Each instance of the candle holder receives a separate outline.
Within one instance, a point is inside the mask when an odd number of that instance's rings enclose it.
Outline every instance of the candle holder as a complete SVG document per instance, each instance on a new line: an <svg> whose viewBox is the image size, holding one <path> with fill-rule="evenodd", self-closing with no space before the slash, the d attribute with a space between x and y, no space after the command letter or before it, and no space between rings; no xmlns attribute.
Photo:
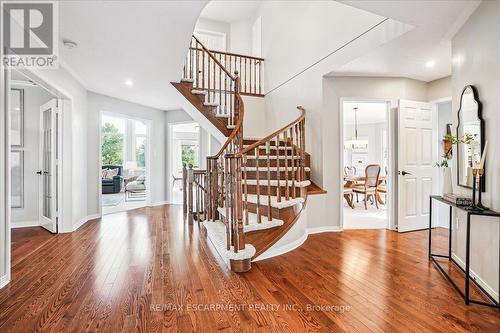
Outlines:
<svg viewBox="0 0 500 333"><path fill-rule="evenodd" d="M484 170L483 168L479 168L477 172L478 191L478 202L476 206L479 210L487 210L488 208L483 205L482 202L482 179L481 179L484 175Z"/></svg>
<svg viewBox="0 0 500 333"><path fill-rule="evenodd" d="M483 206L481 200L482 200L481 187L481 177L484 173L484 169L474 167L472 170L473 176L472 200L472 205L467 208L466 209L470 211L483 211L487 208ZM476 190L479 185L478 203L476 205ZM479 184L478 186L476 185Z"/></svg>

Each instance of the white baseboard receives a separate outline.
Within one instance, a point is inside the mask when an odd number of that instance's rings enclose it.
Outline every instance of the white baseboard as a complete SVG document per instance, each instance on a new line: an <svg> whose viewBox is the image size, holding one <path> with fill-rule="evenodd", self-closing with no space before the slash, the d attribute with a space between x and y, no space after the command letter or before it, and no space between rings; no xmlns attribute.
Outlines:
<svg viewBox="0 0 500 333"><path fill-rule="evenodd" d="M492 296L498 301L499 299L499 293L497 292L489 285L477 274L471 269L470 270L470 274L471 278L477 282L486 292ZM452 257L464 270L465 268L465 262L454 253L452 253Z"/></svg>
<svg viewBox="0 0 500 333"><path fill-rule="evenodd" d="M40 226L40 225L38 220L34 221L21 221L15 222L11 221L11 229L17 228L36 227Z"/></svg>
<svg viewBox="0 0 500 333"><path fill-rule="evenodd" d="M0 277L0 289L6 286L10 281L11 280L9 280L7 275L5 275Z"/></svg>
<svg viewBox="0 0 500 333"><path fill-rule="evenodd" d="M324 227L319 227L307 228L307 234L309 235L311 234L315 234L327 232L340 232L343 230L338 226L322 226Z"/></svg>
<svg viewBox="0 0 500 333"><path fill-rule="evenodd" d="M81 227L82 226L89 221L100 218L101 216L98 214L94 214L87 216L79 221L75 224L73 224L73 229L71 232L75 231Z"/></svg>
<svg viewBox="0 0 500 333"><path fill-rule="evenodd" d="M166 205L171 204L167 201L159 201L161 202L156 202L149 205L148 207L154 207Z"/></svg>

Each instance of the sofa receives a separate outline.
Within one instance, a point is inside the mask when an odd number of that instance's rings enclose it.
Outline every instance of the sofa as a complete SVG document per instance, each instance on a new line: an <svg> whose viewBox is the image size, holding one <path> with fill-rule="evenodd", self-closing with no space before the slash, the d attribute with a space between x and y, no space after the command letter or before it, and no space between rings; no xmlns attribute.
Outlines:
<svg viewBox="0 0 500 333"><path fill-rule="evenodd" d="M112 179L102 178L102 194L109 194L118 193L121 191L122 181L123 177L122 176L123 169L122 166L108 165L103 165L101 170L110 169L118 169L118 175L114 176Z"/></svg>
<svg viewBox="0 0 500 333"><path fill-rule="evenodd" d="M140 175L142 176L132 177L130 178L125 180L125 200L129 202L129 199L133 198L141 200L141 199L145 199L146 191L146 186L145 182L146 180L145 175Z"/></svg>

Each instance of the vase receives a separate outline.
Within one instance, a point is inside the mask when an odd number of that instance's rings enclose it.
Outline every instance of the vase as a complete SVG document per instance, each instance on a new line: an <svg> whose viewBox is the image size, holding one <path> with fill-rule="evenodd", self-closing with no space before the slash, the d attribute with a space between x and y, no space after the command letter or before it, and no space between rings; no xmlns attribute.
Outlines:
<svg viewBox="0 0 500 333"><path fill-rule="evenodd" d="M443 181L442 185L443 185L442 192L443 196L445 194L449 194L453 193L452 181L452 177L451 168L447 167L443 167L445 168L442 168L443 172Z"/></svg>

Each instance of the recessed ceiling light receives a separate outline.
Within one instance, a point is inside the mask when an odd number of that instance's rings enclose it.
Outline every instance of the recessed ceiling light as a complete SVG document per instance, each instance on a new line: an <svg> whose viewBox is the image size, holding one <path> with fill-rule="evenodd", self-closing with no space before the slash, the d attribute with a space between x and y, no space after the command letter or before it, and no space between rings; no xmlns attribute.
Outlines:
<svg viewBox="0 0 500 333"><path fill-rule="evenodd" d="M433 68L435 66L436 62L434 60L430 60L425 63L425 67L429 68Z"/></svg>
<svg viewBox="0 0 500 333"><path fill-rule="evenodd" d="M132 87L134 84L132 80L128 79L126 80L124 81L126 82L124 82L126 86Z"/></svg>

